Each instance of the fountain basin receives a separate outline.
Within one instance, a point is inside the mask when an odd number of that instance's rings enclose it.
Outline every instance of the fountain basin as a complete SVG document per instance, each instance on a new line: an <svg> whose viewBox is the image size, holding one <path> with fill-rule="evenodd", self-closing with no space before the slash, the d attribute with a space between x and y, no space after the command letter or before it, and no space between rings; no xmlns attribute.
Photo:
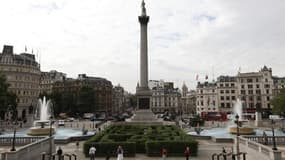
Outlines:
<svg viewBox="0 0 285 160"><path fill-rule="evenodd" d="M250 135L255 134L255 132L253 128L245 127L239 127L239 135ZM235 127L231 127L228 129L229 133L233 134L237 134L237 128Z"/></svg>
<svg viewBox="0 0 285 160"><path fill-rule="evenodd" d="M33 127L31 127L30 130L31 131L27 134L33 136L38 136L49 135L51 131L52 136L54 133L55 135L55 129L54 127L48 128Z"/></svg>

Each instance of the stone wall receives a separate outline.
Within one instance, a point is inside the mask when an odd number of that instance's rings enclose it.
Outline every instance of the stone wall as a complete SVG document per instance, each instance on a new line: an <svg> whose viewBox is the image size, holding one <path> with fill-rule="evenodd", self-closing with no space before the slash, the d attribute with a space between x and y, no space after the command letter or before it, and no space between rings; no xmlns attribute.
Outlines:
<svg viewBox="0 0 285 160"><path fill-rule="evenodd" d="M48 137L43 139L32 143L19 148L17 148L17 150L13 152L5 152L1 154L1 160L41 160L41 153L45 152L48 153L49 153L50 147L50 143L52 146L52 152L56 151L55 150L54 140L53 137Z"/></svg>

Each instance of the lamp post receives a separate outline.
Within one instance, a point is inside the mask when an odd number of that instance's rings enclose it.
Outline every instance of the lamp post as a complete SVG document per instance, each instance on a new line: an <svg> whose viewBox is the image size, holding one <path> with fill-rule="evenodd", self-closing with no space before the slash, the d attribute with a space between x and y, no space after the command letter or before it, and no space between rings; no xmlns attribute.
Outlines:
<svg viewBox="0 0 285 160"><path fill-rule="evenodd" d="M235 123L237 124L237 128L235 129L237 129L236 138L236 146L237 160L240 160L239 151L239 115L237 114L236 113L235 120L236 118Z"/></svg>
<svg viewBox="0 0 285 160"><path fill-rule="evenodd" d="M49 135L50 139L49 143L50 141L49 152L49 160L52 160L52 137L51 139L52 135L52 125L53 123L52 118L54 117L50 116L50 122Z"/></svg>
<svg viewBox="0 0 285 160"><path fill-rule="evenodd" d="M274 129L274 125L275 123L273 119L271 119L272 129L273 138L272 136L273 140L273 146L272 150L277 150L275 138Z"/></svg>

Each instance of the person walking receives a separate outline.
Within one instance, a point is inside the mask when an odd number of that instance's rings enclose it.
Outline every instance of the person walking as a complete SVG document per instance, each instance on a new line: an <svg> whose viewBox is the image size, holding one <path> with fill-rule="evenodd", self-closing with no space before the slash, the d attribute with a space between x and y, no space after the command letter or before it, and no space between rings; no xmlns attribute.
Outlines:
<svg viewBox="0 0 285 160"><path fill-rule="evenodd" d="M121 146L118 146L117 151L117 160L123 160L123 150Z"/></svg>
<svg viewBox="0 0 285 160"><path fill-rule="evenodd" d="M62 160L62 156L63 152L60 146L59 146L57 150L58 160Z"/></svg>
<svg viewBox="0 0 285 160"><path fill-rule="evenodd" d="M96 150L95 146L92 146L89 150L89 152L90 160L95 160L95 154Z"/></svg>
<svg viewBox="0 0 285 160"><path fill-rule="evenodd" d="M79 149L79 141L76 141L76 146L78 152Z"/></svg>
<svg viewBox="0 0 285 160"><path fill-rule="evenodd" d="M162 160L166 160L167 155L167 151L163 146L162 153Z"/></svg>
<svg viewBox="0 0 285 160"><path fill-rule="evenodd" d="M223 159L226 160L227 159L226 156L226 151L224 147L222 149Z"/></svg>
<svg viewBox="0 0 285 160"><path fill-rule="evenodd" d="M186 158L186 160L189 160L190 152L190 148L187 146L184 152L184 154Z"/></svg>

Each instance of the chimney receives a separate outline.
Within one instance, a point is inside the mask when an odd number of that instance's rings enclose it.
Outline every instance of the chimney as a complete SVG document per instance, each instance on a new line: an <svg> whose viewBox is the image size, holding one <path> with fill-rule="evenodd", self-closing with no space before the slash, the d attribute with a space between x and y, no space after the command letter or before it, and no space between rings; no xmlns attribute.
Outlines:
<svg viewBox="0 0 285 160"><path fill-rule="evenodd" d="M5 45L4 46L2 53L5 54L13 54L13 46Z"/></svg>

